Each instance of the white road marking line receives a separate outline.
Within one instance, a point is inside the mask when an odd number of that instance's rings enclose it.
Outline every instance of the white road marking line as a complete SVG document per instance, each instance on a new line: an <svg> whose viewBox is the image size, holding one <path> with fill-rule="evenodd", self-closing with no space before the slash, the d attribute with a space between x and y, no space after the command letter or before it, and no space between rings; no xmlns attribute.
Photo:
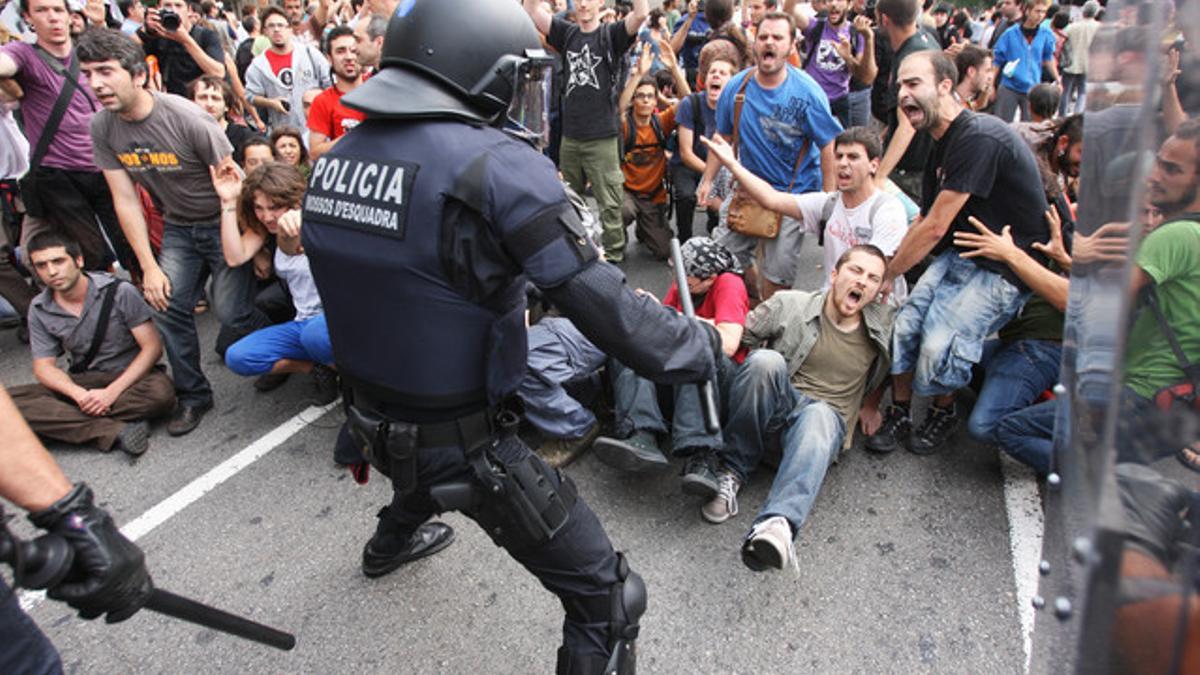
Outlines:
<svg viewBox="0 0 1200 675"><path fill-rule="evenodd" d="M1041 558L1044 524L1042 506L1035 473L1029 468L1017 462L1001 452L1001 461L1004 484L1005 505L1009 524L1010 551L1016 588L1017 611L1020 622L1025 659L1025 673L1030 671L1035 612L1030 600L1037 593L1039 581L1039 563Z"/></svg>
<svg viewBox="0 0 1200 675"><path fill-rule="evenodd" d="M294 416L231 457L225 460L122 527L120 531L133 542L138 540L199 499L282 444L304 428L317 420L340 403L336 402L321 406L311 406ZM19 598L21 608L28 613L45 599L45 591L22 591Z"/></svg>

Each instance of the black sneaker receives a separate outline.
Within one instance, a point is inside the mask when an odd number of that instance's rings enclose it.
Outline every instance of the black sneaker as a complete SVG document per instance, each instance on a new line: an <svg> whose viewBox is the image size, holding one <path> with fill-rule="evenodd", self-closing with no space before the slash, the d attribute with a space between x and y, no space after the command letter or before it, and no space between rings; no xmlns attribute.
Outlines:
<svg viewBox="0 0 1200 675"><path fill-rule="evenodd" d="M404 564L432 555L444 549L454 541L454 530L448 525L434 520L421 525L406 539L402 539L394 532L392 523L387 520L387 506L379 512L380 522L375 533L365 546L363 552L362 569L365 576L375 578L388 574Z"/></svg>
<svg viewBox="0 0 1200 675"><path fill-rule="evenodd" d="M178 405L167 425L168 434L172 436L180 436L188 434L198 426L202 418L213 406L211 402L195 405Z"/></svg>
<svg viewBox="0 0 1200 675"><path fill-rule="evenodd" d="M711 451L705 448L694 448L692 454L687 456L682 474L681 485L683 493L707 499L711 499L717 495L720 487L716 475L713 458Z"/></svg>
<svg viewBox="0 0 1200 675"><path fill-rule="evenodd" d="M331 368L322 364L315 364L311 370L311 374L317 393L313 403L320 406L326 405L336 400L340 394L338 374Z"/></svg>
<svg viewBox="0 0 1200 675"><path fill-rule="evenodd" d="M864 446L868 451L880 454L890 453L901 447L909 447L912 427L909 409L893 405L889 405L885 414L883 423L874 435L866 437Z"/></svg>
<svg viewBox="0 0 1200 675"><path fill-rule="evenodd" d="M958 426L958 419L953 402L948 408L943 408L930 404L927 415L921 427L912 434L909 450L913 453L919 455L927 455L939 452Z"/></svg>
<svg viewBox="0 0 1200 675"><path fill-rule="evenodd" d="M257 377L253 384L254 388L260 392L267 392L275 390L284 384L290 378L290 373L268 373Z"/></svg>
<svg viewBox="0 0 1200 675"><path fill-rule="evenodd" d="M625 471L638 472L654 471L668 467L670 463L659 448L654 434L647 431L637 431L627 439L619 439L602 436L598 437L593 445L593 451L600 460L608 465Z"/></svg>
<svg viewBox="0 0 1200 675"><path fill-rule="evenodd" d="M131 456L136 457L140 456L146 452L148 448L149 429L147 423L143 421L126 423L118 435L112 449L121 451Z"/></svg>

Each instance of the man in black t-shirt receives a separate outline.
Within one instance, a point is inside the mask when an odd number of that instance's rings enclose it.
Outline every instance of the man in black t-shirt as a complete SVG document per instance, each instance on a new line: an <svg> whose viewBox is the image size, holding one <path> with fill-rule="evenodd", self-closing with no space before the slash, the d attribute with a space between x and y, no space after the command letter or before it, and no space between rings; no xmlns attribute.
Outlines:
<svg viewBox="0 0 1200 675"><path fill-rule="evenodd" d="M155 56L158 60L162 74L164 88L170 93L186 97L189 83L202 75L212 75L225 78L224 54L219 37L215 31L195 25L186 0L161 0L158 7L147 10L145 27L136 34L147 56ZM181 22L176 30L169 30L163 26L160 17L164 11L174 12Z"/></svg>
<svg viewBox="0 0 1200 675"><path fill-rule="evenodd" d="M883 288L889 289L893 280L930 253L936 256L897 315L893 340L893 400L880 430L866 441L868 450L887 453L904 444L917 455L937 452L957 426L953 394L970 381L972 367L981 360L984 339L1014 317L1030 294L1029 287L1002 262L979 258L963 258L952 242L955 231L976 232L967 218L974 217L998 233L1008 225L1014 244L1037 260L1043 257L1033 246L1050 238L1044 214L1048 207L1033 151L1009 127L996 118L966 111L954 96L957 73L953 62L941 51L926 51L908 56L899 67L899 110L917 132L926 131L935 141L923 178L922 218L912 225L890 263ZM911 427L909 406L913 392L935 398L923 426L914 432Z"/></svg>
<svg viewBox="0 0 1200 675"><path fill-rule="evenodd" d="M539 0L523 0L523 5L548 44L562 55L565 69L562 105L562 136L559 168L568 184L581 195L590 181L600 210L606 260L617 263L623 262L626 237L621 215L624 179L619 160L618 119L615 93L625 82L614 80L619 76L620 66L641 24L649 14L648 0L634 0L632 11L623 20L603 25L599 24L599 14L605 3L601 0L578 0L575 4L577 25L550 14Z"/></svg>

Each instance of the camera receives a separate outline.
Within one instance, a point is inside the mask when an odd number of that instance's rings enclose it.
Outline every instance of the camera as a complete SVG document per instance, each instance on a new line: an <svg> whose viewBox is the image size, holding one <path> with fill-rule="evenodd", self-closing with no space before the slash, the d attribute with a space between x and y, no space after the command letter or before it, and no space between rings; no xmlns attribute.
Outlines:
<svg viewBox="0 0 1200 675"><path fill-rule="evenodd" d="M181 26L181 18L178 13L170 9L162 9L159 13L159 22L164 30L170 32L176 32Z"/></svg>

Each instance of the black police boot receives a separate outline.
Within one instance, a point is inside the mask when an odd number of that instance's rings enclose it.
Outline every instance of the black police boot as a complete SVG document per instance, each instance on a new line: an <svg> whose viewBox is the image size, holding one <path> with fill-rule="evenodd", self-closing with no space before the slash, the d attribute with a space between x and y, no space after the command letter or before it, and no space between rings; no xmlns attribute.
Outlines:
<svg viewBox="0 0 1200 675"><path fill-rule="evenodd" d="M424 523L406 539L397 530L397 526L388 516L388 507L384 507L379 513L379 522L375 534L364 547L362 568L365 577L374 578L388 574L404 564L436 553L447 547L454 539L454 531L449 525L434 521Z"/></svg>

